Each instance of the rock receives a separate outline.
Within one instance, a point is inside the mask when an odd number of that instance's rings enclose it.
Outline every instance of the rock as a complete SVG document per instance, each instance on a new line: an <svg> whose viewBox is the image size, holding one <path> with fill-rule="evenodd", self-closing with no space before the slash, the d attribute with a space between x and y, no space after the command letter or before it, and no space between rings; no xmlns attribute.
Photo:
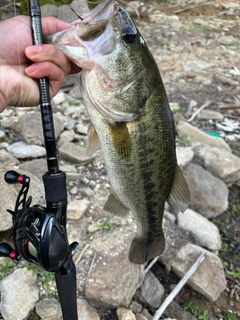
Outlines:
<svg viewBox="0 0 240 320"><path fill-rule="evenodd" d="M136 320L148 320L144 315L140 314L136 314L135 316Z"/></svg>
<svg viewBox="0 0 240 320"><path fill-rule="evenodd" d="M61 147L64 143L68 142L72 142L73 141L75 137L75 133L74 130L65 130L67 131L63 131L60 135L59 139L57 143L58 147Z"/></svg>
<svg viewBox="0 0 240 320"><path fill-rule="evenodd" d="M60 304L58 300L54 298L46 298L44 299L39 301L36 305L36 312L38 316L42 319L47 320L53 320L60 319L62 316L61 308Z"/></svg>
<svg viewBox="0 0 240 320"><path fill-rule="evenodd" d="M195 290L203 295L211 301L215 301L219 298L220 293L224 291L226 287L226 280L221 261L216 255L196 245L190 243L180 249L172 264L173 272L177 274L181 279L197 259L203 251L205 254L205 259L194 274L190 278L187 283Z"/></svg>
<svg viewBox="0 0 240 320"><path fill-rule="evenodd" d="M58 7L54 6L56 5L48 4L44 4L46 5L41 6L41 13L42 17L46 17L50 16L57 17L58 13Z"/></svg>
<svg viewBox="0 0 240 320"><path fill-rule="evenodd" d="M205 168L214 175L222 179L227 183L234 183L240 179L240 158L225 150L221 150L217 148L213 148L208 146L199 146L194 148L194 152L197 157L202 161Z"/></svg>
<svg viewBox="0 0 240 320"><path fill-rule="evenodd" d="M86 281L85 290L85 295L90 305L96 307L111 308L115 308L119 306L128 307L136 291L141 285L144 274L144 266L131 263L128 259L128 253L134 234L131 229L124 226L124 228L118 229L103 233L99 238L94 238L91 244L91 249L96 252L96 257L91 274Z"/></svg>
<svg viewBox="0 0 240 320"><path fill-rule="evenodd" d="M82 216L86 211L90 205L90 203L87 199L83 199L81 200L74 200L68 204L67 214L69 219L80 219Z"/></svg>
<svg viewBox="0 0 240 320"><path fill-rule="evenodd" d="M86 156L86 148L80 146L74 143L70 142L65 142L59 149L59 157L64 160L67 161L74 163L78 163L85 164L90 162L95 158Z"/></svg>
<svg viewBox="0 0 240 320"><path fill-rule="evenodd" d="M230 35L231 36L223 36L219 38L218 39L219 43L225 45L225 46L234 45L237 41L237 39Z"/></svg>
<svg viewBox="0 0 240 320"><path fill-rule="evenodd" d="M13 166L18 164L19 163L18 159L14 157L4 149L2 150L0 150L0 163L1 163L7 166Z"/></svg>
<svg viewBox="0 0 240 320"><path fill-rule="evenodd" d="M171 266L174 259L180 249L188 243L193 241L193 239L190 233L180 228L175 224L164 218L163 219L163 228L166 244L165 250L162 255L160 255L159 259L161 262L166 268L169 272L171 270Z"/></svg>
<svg viewBox="0 0 240 320"><path fill-rule="evenodd" d="M145 276L144 280L141 287L140 296L140 300L148 305L152 308L158 308L163 298L164 290L165 292L164 288L157 278L154 275L150 270Z"/></svg>
<svg viewBox="0 0 240 320"><path fill-rule="evenodd" d="M78 320L100 320L100 318L96 310L87 303L88 302L82 299L77 299L78 316Z"/></svg>
<svg viewBox="0 0 240 320"><path fill-rule="evenodd" d="M186 166L189 163L193 160L194 152L193 152L191 147L177 147L176 149L177 161L179 166L182 167Z"/></svg>
<svg viewBox="0 0 240 320"><path fill-rule="evenodd" d="M212 137L195 127L186 122L182 121L180 121L177 126L176 129L179 136L186 135L187 140L190 141L190 142L192 146L200 145L208 145L212 147L215 147L229 151L231 151L229 146L228 145L223 139Z"/></svg>
<svg viewBox="0 0 240 320"><path fill-rule="evenodd" d="M225 211L228 207L228 195L229 191L227 187L224 182L207 171L200 166L192 163L190 163L183 171L184 176L188 184L191 195L190 208L208 218L216 217Z"/></svg>
<svg viewBox="0 0 240 320"><path fill-rule="evenodd" d="M25 171L26 171L37 177L38 177L39 180L42 180L42 176L47 172L47 160L44 158L40 158L42 159L32 159L34 160L24 162L19 165L19 169Z"/></svg>
<svg viewBox="0 0 240 320"><path fill-rule="evenodd" d="M177 220L178 222L178 226L185 230L191 232L194 238L198 244L207 249L214 252L218 252L221 248L221 241L220 234L218 228L214 224L204 217L191 209L187 209L184 213L180 213Z"/></svg>
<svg viewBox="0 0 240 320"><path fill-rule="evenodd" d="M66 101L65 93L61 90L53 97L52 102L54 105L58 105L64 102L65 101Z"/></svg>
<svg viewBox="0 0 240 320"><path fill-rule="evenodd" d="M17 158L18 159L36 158L45 156L46 155L46 151L44 147L37 145L28 145L27 143L23 142L16 142L7 147L7 150L12 156Z"/></svg>
<svg viewBox="0 0 240 320"><path fill-rule="evenodd" d="M118 320L136 320L134 313L130 310L122 307L118 307L117 312Z"/></svg>
<svg viewBox="0 0 240 320"><path fill-rule="evenodd" d="M203 72L204 70L209 68L210 66L210 64L205 61L199 60L196 60L192 61L188 61L183 63L183 69L186 71L191 71L195 73Z"/></svg>
<svg viewBox="0 0 240 320"><path fill-rule="evenodd" d="M15 203L19 192L22 187L18 184L7 184L4 179L4 176L7 170L5 167L1 167L0 170L0 212L1 216L0 223L0 231L9 230L12 226L12 219L11 215L5 210L9 209L14 210ZM37 177L29 175L26 171L20 173L30 176L31 180L30 186L28 194L33 197L32 204L37 204L41 200L44 195L44 191L43 184Z"/></svg>
<svg viewBox="0 0 240 320"><path fill-rule="evenodd" d="M41 114L40 112L36 111L37 112L26 113L18 119L18 121L12 128L17 136L24 142L28 144L40 145L44 145L44 141L42 125ZM53 115L54 125L55 136L57 140L60 133L63 129L63 125L60 119L55 115Z"/></svg>
<svg viewBox="0 0 240 320"><path fill-rule="evenodd" d="M197 320L193 315L186 311L174 300L172 300L168 307L165 309L164 314L169 317L172 317L167 319L187 320ZM165 320L167 320L166 318Z"/></svg>
<svg viewBox="0 0 240 320"><path fill-rule="evenodd" d="M205 109L206 110L202 110L197 116L198 119L201 120L209 120L222 121L224 119L223 115L219 112L211 110Z"/></svg>
<svg viewBox="0 0 240 320"><path fill-rule="evenodd" d="M39 298L39 290L36 284L37 275L33 275L31 270L29 271L25 268L21 268L16 270L11 274L1 280L0 284L1 300L0 304L1 308L1 314L5 320L23 320L27 318L27 317L34 308L35 304Z"/></svg>
<svg viewBox="0 0 240 320"><path fill-rule="evenodd" d="M4 131L0 129L0 140L4 139L6 136L5 131Z"/></svg>

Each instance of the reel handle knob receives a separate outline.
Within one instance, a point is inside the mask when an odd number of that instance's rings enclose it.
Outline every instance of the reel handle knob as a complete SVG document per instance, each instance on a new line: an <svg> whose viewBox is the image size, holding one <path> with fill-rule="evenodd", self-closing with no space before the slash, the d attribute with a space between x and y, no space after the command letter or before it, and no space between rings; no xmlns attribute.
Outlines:
<svg viewBox="0 0 240 320"><path fill-rule="evenodd" d="M22 184L24 180L25 176L26 175L22 175L13 170L11 170L6 172L4 177L5 181L9 184L14 184L18 183Z"/></svg>

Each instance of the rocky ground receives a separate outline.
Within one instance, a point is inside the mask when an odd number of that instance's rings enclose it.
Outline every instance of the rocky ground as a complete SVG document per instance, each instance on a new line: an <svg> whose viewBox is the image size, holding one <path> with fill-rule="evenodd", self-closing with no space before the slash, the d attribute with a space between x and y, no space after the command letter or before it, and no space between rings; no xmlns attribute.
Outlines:
<svg viewBox="0 0 240 320"><path fill-rule="evenodd" d="M110 190L110 186L100 151L90 158L85 155L86 134L89 121L79 94L78 76L68 77L61 91L53 100L53 108L61 169L67 173L68 205L68 229L69 241L79 241L79 247L74 258L77 270L79 319L151 319L159 305L175 286L201 253L205 252L206 258L189 282L165 311L162 318L183 319L231 320L240 319L240 256L240 128L239 124L240 96L240 60L238 52L240 46L239 29L240 4L237 0L195 1L174 1L122 2L133 15L158 64L176 120L178 161L190 186L192 196L190 209L176 218L169 213L166 207L164 226L168 249L148 273L141 267L129 263L127 257L130 244L136 228L132 217L122 218L112 216L101 209ZM7 233L11 226L11 218L5 208L13 209L19 186L8 186L3 180L4 172L10 168L26 173L32 178L29 194L33 196L33 204L38 203L44 204L44 195L41 178L46 169L39 111L36 107L17 109L10 107L0 115L0 145L1 175L0 183L1 239L5 240ZM12 263L2 257L0 266L3 279L0 284L2 318L6 320L21 319L60 319L61 315L53 275L43 272L22 261ZM42 7L42 15L54 15L71 22L75 17L68 7L57 8L51 5ZM16 13L7 0L1 3L0 16L3 20ZM74 1L72 5L80 15L86 8L86 3Z"/></svg>

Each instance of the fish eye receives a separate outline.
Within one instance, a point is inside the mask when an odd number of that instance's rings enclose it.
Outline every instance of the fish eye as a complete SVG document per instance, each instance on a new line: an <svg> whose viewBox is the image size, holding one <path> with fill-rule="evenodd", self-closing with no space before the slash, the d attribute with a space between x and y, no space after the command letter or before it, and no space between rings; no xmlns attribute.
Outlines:
<svg viewBox="0 0 240 320"><path fill-rule="evenodd" d="M125 43L134 43L134 42L136 38L136 32L131 26L127 26L122 30L121 35L121 37Z"/></svg>

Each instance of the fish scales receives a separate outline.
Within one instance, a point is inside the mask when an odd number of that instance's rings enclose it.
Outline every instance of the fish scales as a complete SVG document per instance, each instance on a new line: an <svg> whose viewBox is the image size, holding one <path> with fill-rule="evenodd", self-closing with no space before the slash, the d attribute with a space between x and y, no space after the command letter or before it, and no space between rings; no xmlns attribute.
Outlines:
<svg viewBox="0 0 240 320"><path fill-rule="evenodd" d="M177 164L175 146L175 133L173 116L169 106L163 83L157 66L145 42L128 13L113 0L103 0L92 12L82 16L83 21L75 21L69 29L52 36L52 43L62 50L68 57L82 68L80 79L82 97L91 122L89 129L87 150L89 155L101 147L112 190L105 205L104 209L114 214L124 215L131 211L136 221L137 227L137 234L133 240L129 253L129 260L140 265L164 252L165 244L162 223L165 202L167 201L174 212L184 211L187 207L190 199L190 194L185 180Z"/></svg>

